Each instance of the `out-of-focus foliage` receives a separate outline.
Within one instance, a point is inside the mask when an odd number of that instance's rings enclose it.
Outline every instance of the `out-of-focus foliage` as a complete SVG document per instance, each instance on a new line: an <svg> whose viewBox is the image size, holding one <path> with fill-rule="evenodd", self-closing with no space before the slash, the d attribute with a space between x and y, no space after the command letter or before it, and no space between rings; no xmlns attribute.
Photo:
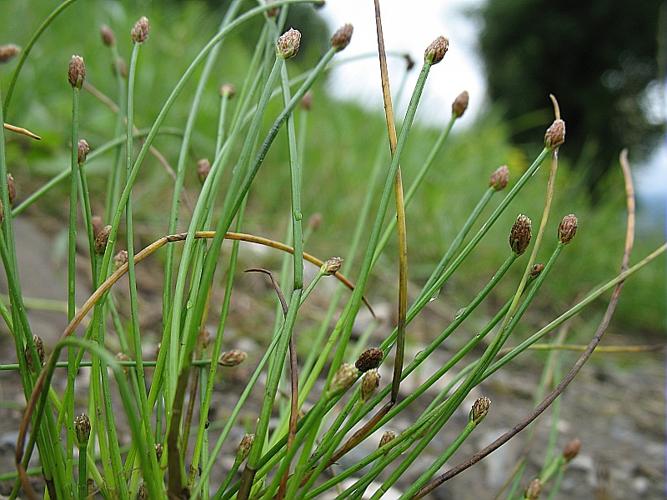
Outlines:
<svg viewBox="0 0 667 500"><path fill-rule="evenodd" d="M514 141L521 142L534 140L549 111L547 93L557 94L568 126L568 152L578 158L576 165L586 169L585 179L590 189L595 189L597 181L613 164L621 148L629 147L635 155L648 153L662 127L648 116L648 90L660 76L660 59L667 56L659 53L659 37L667 34L659 19L664 18L667 11L661 0L628 1L624 0L554 1L542 0L490 0L478 11L483 24L480 42L481 53L487 72L488 87L491 100L504 105L506 116L512 120Z"/></svg>
<svg viewBox="0 0 667 500"><path fill-rule="evenodd" d="M67 64L72 53L86 58L87 80L111 97L116 95L109 51L100 42L99 26L104 23L115 29L120 55L127 59L131 50L129 31L134 21L144 13L151 21L150 43L142 47L136 90L135 122L140 129L150 123L191 60L217 29L222 12L211 12L204 2L166 3L88 1L75 3L35 48L21 76L7 120L32 129L44 136L38 143L8 133L8 166L17 181L20 201L68 165L71 89L67 81ZM492 106L472 123L472 114L463 116L407 211L410 279L422 284L486 188L489 174L500 164L509 165L512 185L541 149L541 144L511 145L511 125ZM324 216L321 228L308 240L307 251L319 256L343 255L336 242L350 238L366 191L378 146L384 149L387 162L388 148L382 109L373 114L355 104L329 98L324 81L315 87L312 111L308 113L302 199L304 218L320 211ZM559 171L553 212L540 261L546 258L555 244L558 219L574 211L581 224L576 240L564 251L555 273L539 296L523 333L529 332L573 304L574 299L617 273L622 251L625 225L623 183L617 165L603 182L605 195L594 208L579 187L583 173L566 169L574 157L570 134L560 153L563 168ZM460 276L452 281L438 299L455 309L468 303L509 253L507 234L517 213L525 213L537 224L541 213L548 169L543 167L493 228L484 245L480 245ZM288 153L283 140L275 142L251 192L244 230L283 241L290 214ZM243 84L251 52L240 28L223 44L223 55L202 97L201 111L190 154L191 170L186 175L186 186L193 200L201 187L196 174L196 160L213 155L220 83ZM627 281L611 331L632 333L639 330L662 332L664 328L665 264L664 258ZM139 173L139 194L133 202L139 242L144 245L167 232L167 220L163 208L174 182L150 155ZM8 17L0 19L4 41L25 45L28 36L53 8L49 3L8 2ZM85 91L81 99L81 133L95 150L111 137L116 116ZM440 127L413 127L401 162L406 190L440 132ZM35 220L51 217L52 226L66 231L67 184L60 185L25 214ZM485 314L491 314L513 292L522 269L518 265L493 293ZM91 192L103 192L112 151L88 164ZM165 126L183 128L195 84L188 85L168 116ZM601 299L576 320L582 341L591 332L607 304ZM633 262L644 256L663 240L661 235L639 232ZM173 165L181 140L172 136L159 136L155 144ZM528 138L538 144L553 117L549 108ZM393 237L379 267L395 273L396 241ZM388 290L379 277L370 284L369 297L379 301ZM0 86L5 92L16 61L0 67ZM276 116L282 109L278 101L272 101L269 116ZM304 70L301 64L287 67L292 78ZM102 210L100 201L92 197L93 210ZM569 108L561 102L570 128ZM12 19L31 19L28 27ZM495 197L484 217L499 203ZM297 128L305 112L297 110ZM260 26L247 27L256 37ZM396 72L395 92L402 75ZM377 65L373 57L366 64Z"/></svg>

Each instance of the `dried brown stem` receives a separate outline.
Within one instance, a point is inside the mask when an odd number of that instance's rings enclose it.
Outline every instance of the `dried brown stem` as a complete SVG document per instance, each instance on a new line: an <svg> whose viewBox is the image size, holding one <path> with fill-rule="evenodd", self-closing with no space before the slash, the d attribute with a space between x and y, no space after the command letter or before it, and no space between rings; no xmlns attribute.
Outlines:
<svg viewBox="0 0 667 500"><path fill-rule="evenodd" d="M415 498L423 497L448 480L474 465L505 444L534 421L559 397L576 376L594 352L607 329L616 308L624 281L620 281L614 288L606 311L594 335L585 350L562 380L529 415L511 429L482 450L465 461L435 478L418 492ZM634 243L635 219L635 201L634 188L627 156L627 150L623 150L619 158L624 177L626 195L627 217L626 235L621 267L621 272L627 270L630 256Z"/></svg>
<svg viewBox="0 0 667 500"><path fill-rule="evenodd" d="M396 350L392 383L391 402L397 401L402 375L405 347L405 333L408 302L407 291L408 282L407 275L408 258L407 253L407 233L404 196L400 164L397 169L394 185L399 251L399 290ZM384 107L390 146L391 156L394 156L397 146L397 138L393 108L386 58L386 53L383 34L379 0L374 0L376 29Z"/></svg>

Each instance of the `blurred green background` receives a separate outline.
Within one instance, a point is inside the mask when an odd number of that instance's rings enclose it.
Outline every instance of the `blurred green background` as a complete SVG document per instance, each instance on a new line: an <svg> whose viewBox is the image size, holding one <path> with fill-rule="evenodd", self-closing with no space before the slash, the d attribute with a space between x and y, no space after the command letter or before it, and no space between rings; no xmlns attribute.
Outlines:
<svg viewBox="0 0 667 500"><path fill-rule="evenodd" d="M129 28L141 14L151 18L151 36L141 53L136 91L136 125L148 127L192 58L215 32L221 15L216 2L144 2L88 0L75 3L57 20L36 45L22 73L6 121L32 129L44 137L38 144L14 135L7 135L9 168L19 184L19 201L68 165L71 92L67 80L67 66L71 54L81 54L87 62L87 80L108 95L116 98L109 51L100 43L99 26L106 23L115 30L121 55L130 56ZM466 116L454 131L408 211L410 279L421 285L487 186L488 176L500 164L507 164L515 181L540 151L543 131L552 119L548 118L534 135L534 141L516 143L505 115L506 106L493 104L471 122ZM329 98L323 81L316 87L313 108L309 115L305 155L303 204L305 218L317 212L324 214L322 228L308 241L307 250L319 256L345 255L346 242L355 225L378 145L387 144L381 108L371 113L354 104ZM566 144L561 150L562 167L558 176L555 203L541 258L546 258L555 245L557 223L564 214L576 213L580 220L576 241L565 250L551 279L546 284L524 326L525 334L574 303L584 292L616 275L622 254L625 226L623 182L617 167L597 183L598 197L593 203L586 187L586 171L566 168L573 161ZM466 304L508 255L508 230L518 213L528 214L537 226L542 208L548 169L542 168L439 297L455 310ZM218 106L218 87L222 82L242 83L260 21L248 24L226 41L203 101L191 152L192 171L187 176L188 191L195 197L199 187L195 169L197 158L212 157ZM253 187L243 230L283 240L289 215L289 177L285 141L277 140ZM665 326L666 269L664 258L633 276L625 288L611 331L628 336L628 344L636 333L661 334ZM135 192L135 221L142 245L165 233L172 181L152 157L143 165ZM4 0L0 22L1 42L23 45L56 4L49 1ZM81 104L81 132L93 149L112 138L116 117L88 93L83 93ZM67 198L64 184L25 213L56 237L66 229ZM440 131L435 127L420 125L414 129L401 162L405 185L409 186ZM393 240L367 290L372 300L395 300L387 281L396 273L395 244ZM304 56L288 65L293 76L308 68L319 52L322 38L327 39L323 23L311 32L297 20L289 23L304 31ZM577 320L573 333L580 341L589 337L606 304L600 300ZM638 232L634 262L663 241L659 223ZM165 126L183 127L195 85L191 82L169 115ZM509 296L521 270L518 265L494 292L488 306L492 308ZM174 165L179 145L178 137L162 136L155 143ZM91 175L94 211L102 211L105 175ZM0 86L5 93L16 61L0 66ZM92 172L103 172L113 160L110 153L89 166ZM275 101L268 116L272 119L280 109ZM393 75L395 90L401 75ZM304 19L314 17L309 7ZM368 59L368 65L377 65L376 59Z"/></svg>

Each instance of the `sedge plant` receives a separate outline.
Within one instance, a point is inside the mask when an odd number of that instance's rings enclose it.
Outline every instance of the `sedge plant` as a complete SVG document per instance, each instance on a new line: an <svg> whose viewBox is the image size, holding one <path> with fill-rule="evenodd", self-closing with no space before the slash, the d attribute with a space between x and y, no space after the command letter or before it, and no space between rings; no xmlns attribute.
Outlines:
<svg viewBox="0 0 667 500"><path fill-rule="evenodd" d="M309 115L317 111L310 92L353 40L353 27L345 24L332 35L329 46L306 72L294 62L303 41L299 29L285 24L292 4L321 4L321 0L277 0L257 3L234 0L226 9L217 30L190 62L147 128L138 129L134 116L142 111L140 75L151 62L141 54L162 29L143 16L131 27L125 26L127 45L108 25L101 28L101 38L114 73L115 94L107 98L92 83L103 76L87 73L83 58L74 55L66 72L72 94L70 164L14 207L15 181L7 171L4 134L25 130L13 124L0 130L0 255L8 287L7 297L0 297L0 313L15 347L16 359L0 366L19 373L25 402L16 451L16 472L1 475L15 481L10 497L86 498L95 492L106 498L201 498L230 499L313 498L332 493L338 498L379 498L396 486L404 499L422 497L444 482L442 469L493 410L489 398L482 396L465 409L467 397L495 372L667 251L665 244L599 286L523 342L510 342L534 300L558 274L553 272L575 240L579 220L571 214L555 224L551 213L560 149L565 146L565 123L555 100L555 119L544 135L544 147L517 181L510 180L507 165L496 168L471 196L479 200L465 219L454 222L456 233L412 298L408 293L408 243L410 207L434 168L451 132L468 107L469 95L464 90L453 100L450 117L402 190L405 155L431 71L447 71L448 39L439 35L425 50L419 74L411 90L405 75L396 95L391 92L379 5L375 0L380 70L388 138L379 129L364 199L349 201L360 208L351 236L330 243L338 257L314 257L307 249L312 239L327 240L321 222L304 203L304 171L318 167L305 148L319 133L309 128ZM68 178L66 328L47 356L41 337L32 328L18 270L19 253L13 231L14 219L49 197ZM529 215L519 215L510 229L505 259L461 308L411 360L406 354L416 318L424 314L433 301L448 301L447 284L460 276L512 203L520 203L524 186L544 179L538 172L549 159L543 211L535 231ZM233 346L226 351L236 301L252 275L241 273L246 244L261 245L283 258L281 267L247 269L268 276L276 314L261 315L262 352L251 355ZM272 153L282 141L286 152L283 206L272 217L289 228L285 243L249 231L264 170L276 167ZM165 217L155 242L140 248L146 236L135 222L148 153L158 157L173 181ZM554 496L581 444L573 439L562 453L556 452L557 430L553 425L542 471L525 486L524 469L519 466L508 483L511 498L534 498L546 484ZM379 324L373 307L377 271L392 254L392 240L398 240L399 257L395 283L397 324L374 346L366 344ZM426 361L453 336L464 337L470 319L517 272L521 275L490 319L405 395L400 383L427 367ZM257 42L242 82L218 84L217 95L207 96L231 32L257 29ZM162 279L159 345L151 345L143 321L142 278L137 266L151 266ZM106 140L93 150L81 136L91 113L83 105L105 105L117 115ZM238 397L219 420L213 419L216 391L240 365L247 367ZM205 156L191 159L203 104L210 97L216 102L216 124ZM463 407L468 417L428 467L418 470L418 458ZM325 310L318 318L307 352L300 347L313 296L327 295ZM337 469L330 467L382 430L378 449ZM9 110L12 96L21 91L20 71L31 62L28 49L21 57L0 110ZM53 11L27 43L31 50L57 17L70 15L69 0ZM77 305L80 261L87 259L93 293ZM564 367L561 359L545 373L536 402L548 386L556 389ZM188 112L183 127L165 124L176 102L186 102ZM405 89L411 96L404 116L395 116L392 103ZM374 319L358 340L352 332L365 308ZM177 145L175 158L156 149L156 140L166 135ZM89 168L90 161L103 157L109 160L104 170ZM380 378L383 364L394 377L388 384ZM400 482L408 469L416 479L408 485ZM118 282L126 275L128 294L120 293ZM37 448L40 468L28 468ZM448 380L431 399L426 396L441 381ZM85 90L100 101L79 100ZM540 250L550 255L543 264L536 261ZM78 235L85 235L88 245L77 247ZM65 385L52 383L64 371ZM101 173L106 183L89 182ZM76 375L89 370L86 382Z"/></svg>

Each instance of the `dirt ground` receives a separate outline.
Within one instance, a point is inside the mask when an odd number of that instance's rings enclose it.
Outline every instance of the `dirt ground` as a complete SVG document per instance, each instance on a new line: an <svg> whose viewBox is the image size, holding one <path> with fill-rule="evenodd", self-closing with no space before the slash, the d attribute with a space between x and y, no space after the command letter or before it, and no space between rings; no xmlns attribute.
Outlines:
<svg viewBox="0 0 667 500"><path fill-rule="evenodd" d="M558 450L573 436L582 439L582 451L566 471L558 499L657 499L665 496L665 438L664 359L662 353L645 353L628 363L620 355L597 358L585 367L561 399ZM402 488L416 478L460 431L465 424L472 401L482 394L491 398L492 406L488 416L443 470L457 463L489 443L520 420L532 407L533 394L543 368L537 358L522 356L513 365L500 371L476 390L398 483L384 498L398 498ZM62 300L65 278L53 237L42 234L33 223L18 220L16 231L20 248L21 272L26 296ZM437 489L429 498L440 499L494 498L526 449L528 430L474 467ZM243 386L241 382L251 373L262 350L259 342L248 337L232 326L224 343L246 350L249 354L247 362L236 369L225 372L223 380L216 386L213 402L211 442ZM0 474L12 471L17 429L24 403L18 375L0 371ZM548 412L537 421L528 452L526 483L541 467L548 437L550 417ZM65 326L65 313L30 311L30 318L34 331L43 337L48 350ZM403 395L407 394L420 378L424 379L452 355L446 348L435 353L416 374L402 385ZM410 424L442 386L439 382L421 400L421 404L399 415L390 428L398 433ZM240 425L232 434L215 469L215 484L232 464L234 447L244 431ZM147 313L146 326L159 322L159 287L144 289L142 307ZM344 467L365 456L377 447L379 436L373 436L341 460L339 466ZM16 356L11 340L3 326L0 330L0 358L3 363L15 362ZM257 413L257 401L250 401L242 413L240 423L250 426ZM632 344L660 343L665 339L645 338L638 334L632 337ZM239 297L234 307L238 310L250 309L249 298ZM82 268L79 304L87 294L85 272ZM563 356L563 370L568 369L576 358L576 353ZM383 384L391 379L388 366L383 368ZM0 494L6 494L12 483L0 483ZM411 345L407 359L419 351L419 345ZM448 348L453 349L460 341L454 338L462 331L453 336ZM149 282L150 270L140 266L141 271ZM86 384L86 375L82 369L81 386ZM153 348L148 342L147 353Z"/></svg>

